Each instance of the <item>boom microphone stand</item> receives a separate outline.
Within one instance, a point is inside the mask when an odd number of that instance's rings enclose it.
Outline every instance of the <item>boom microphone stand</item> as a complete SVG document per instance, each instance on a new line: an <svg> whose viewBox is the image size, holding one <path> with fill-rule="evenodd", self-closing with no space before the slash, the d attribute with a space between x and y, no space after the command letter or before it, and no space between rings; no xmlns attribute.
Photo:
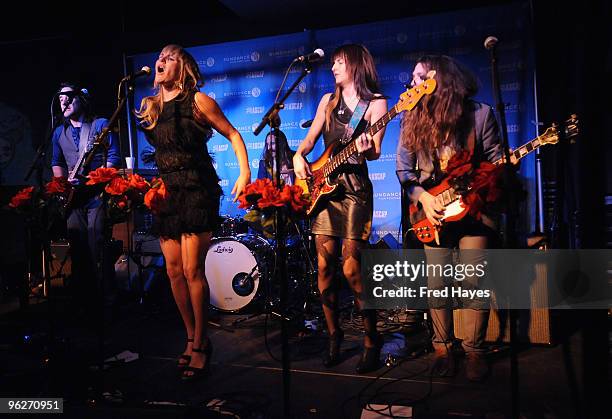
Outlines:
<svg viewBox="0 0 612 419"><path fill-rule="evenodd" d="M517 197L515 191L517 183L515 167L511 162L505 113L505 105L502 100L497 61L496 47L498 42L497 38L489 35L484 42L485 48L490 51L492 87L500 124L500 129L504 159L503 182L505 189L506 216L504 230L504 249L513 249L517 247L516 229L517 207ZM512 418L518 419L520 414L519 403L520 398L519 389L518 362L518 348L516 332L518 322L516 310L509 308L510 322L510 350Z"/></svg>
<svg viewBox="0 0 612 419"><path fill-rule="evenodd" d="M290 365L288 335L288 320L286 315L287 295L286 247L285 216L283 210L277 209L275 215L276 229L275 233L276 247L276 257L277 263L274 278L280 286L280 292L279 309L281 324L282 356L283 384L283 417L290 418ZM279 111L284 108L284 102L297 86L312 70L309 62L305 61L301 74L280 99L276 101L266 113L258 126L254 131L255 136L259 134L267 124L271 127L274 139L276 169L273 173L277 188L281 189L281 151L278 143L281 133ZM294 61L289 68L296 62Z"/></svg>
<svg viewBox="0 0 612 419"><path fill-rule="evenodd" d="M103 234L103 242L101 248L101 254L96 256L99 261L100 273L99 285L97 298L98 302L98 355L97 370L98 376L93 393L88 402L95 404L98 398L100 401L103 399L105 362L104 349L105 327L105 317L106 303L105 299L106 287L106 281L109 277L110 273L107 266L109 255L110 224L105 219ZM106 167L109 145L107 138L109 134L117 122L120 114L127 101L127 95L121 95L121 88L123 83L130 80L124 77L119 84L117 101L118 101L117 107L110 118L106 127L96 136L88 155L81 168L89 167L96 155L100 153L103 155L102 162L102 166ZM101 210L106 218L107 211L105 199L103 200Z"/></svg>

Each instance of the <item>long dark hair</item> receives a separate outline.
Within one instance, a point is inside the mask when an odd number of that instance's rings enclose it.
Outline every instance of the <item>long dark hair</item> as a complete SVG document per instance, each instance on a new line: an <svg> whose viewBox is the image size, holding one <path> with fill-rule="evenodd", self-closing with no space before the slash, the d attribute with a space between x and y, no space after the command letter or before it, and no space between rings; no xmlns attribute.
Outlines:
<svg viewBox="0 0 612 419"><path fill-rule="evenodd" d="M460 63L450 57L442 55L426 55L417 60L427 71L436 70L435 76L437 87L435 92L422 98L421 102L416 108L409 112L405 112L402 119L402 126L400 138L403 145L411 150L418 152L434 150L444 146L456 147L462 136L466 135L471 124L467 107L469 100L478 92L478 85L475 76Z"/></svg>
<svg viewBox="0 0 612 419"><path fill-rule="evenodd" d="M338 57L344 58L348 72L352 75L353 82L358 96L362 99L370 101L380 92L380 88L377 73L372 55L365 46L357 44L346 44L337 48L333 53L331 59L332 65ZM331 118L331 114L340 101L342 92L341 87L337 85L334 93L327 105L325 113L326 128L329 129Z"/></svg>

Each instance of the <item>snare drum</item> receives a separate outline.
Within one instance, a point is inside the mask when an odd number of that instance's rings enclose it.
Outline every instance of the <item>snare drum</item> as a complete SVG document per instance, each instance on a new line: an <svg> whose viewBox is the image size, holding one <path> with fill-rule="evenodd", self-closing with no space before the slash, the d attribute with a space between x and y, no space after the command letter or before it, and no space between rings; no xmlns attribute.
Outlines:
<svg viewBox="0 0 612 419"><path fill-rule="evenodd" d="M213 239L206 256L205 265L205 271L210 291L210 304L216 309L226 312L237 312L262 299L265 295L269 282L269 278L272 273L273 251L269 243L261 237L247 234L243 234L233 237L222 237Z"/></svg>

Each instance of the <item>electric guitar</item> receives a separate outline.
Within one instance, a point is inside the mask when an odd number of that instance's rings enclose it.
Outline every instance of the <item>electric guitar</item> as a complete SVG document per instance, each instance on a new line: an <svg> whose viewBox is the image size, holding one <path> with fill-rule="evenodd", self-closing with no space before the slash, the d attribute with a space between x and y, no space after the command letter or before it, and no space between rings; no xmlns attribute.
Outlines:
<svg viewBox="0 0 612 419"><path fill-rule="evenodd" d="M427 192L434 196L442 196L443 204L446 208L440 221L444 223L440 226L435 226L428 220L420 203L417 205L411 204L409 208L410 220L412 225L411 229L419 240L424 243L429 243L435 240L439 245L439 234L445 223L458 221L464 217L469 211L469 205L464 203L459 192L458 192L450 185L448 177L442 179L440 184L427 190ZM561 134L556 124L552 124L544 133L511 152L510 155L510 160L512 164L516 164L519 160L543 145L559 143L560 137L571 139L577 136L579 131L577 115L571 115L570 119L565 122L565 126ZM499 165L504 163L505 159L503 156L492 164Z"/></svg>
<svg viewBox="0 0 612 419"><path fill-rule="evenodd" d="M94 140L88 143L80 153L77 162L67 177L67 181L73 185L63 204L65 212L73 207L77 207L83 204L100 192L98 187L85 186L82 182L86 181L86 177L83 174L85 164L96 146L101 145L101 147L108 147L108 143L106 140L107 131L110 131L106 126L99 134L95 136Z"/></svg>
<svg viewBox="0 0 612 419"><path fill-rule="evenodd" d="M295 183L303 188L305 194L309 194L311 200L310 205L306 212L310 216L324 199L335 191L338 185L331 182L330 178L335 174L338 168L352 156L358 153L354 136L339 153L332 157L335 150L339 145L341 141L336 141L328 147L318 159L310 165L312 176L306 179L296 179ZM398 102L376 122L365 131L366 134L373 136L390 122L395 117L402 112L408 110L412 110L424 95L429 95L436 89L436 79L430 78L423 83L402 93Z"/></svg>

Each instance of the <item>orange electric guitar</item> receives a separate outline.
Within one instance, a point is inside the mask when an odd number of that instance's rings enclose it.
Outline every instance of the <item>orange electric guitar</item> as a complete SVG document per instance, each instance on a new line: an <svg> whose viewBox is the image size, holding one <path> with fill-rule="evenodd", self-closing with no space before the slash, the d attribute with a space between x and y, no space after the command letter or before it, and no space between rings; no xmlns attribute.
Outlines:
<svg viewBox="0 0 612 419"><path fill-rule="evenodd" d="M330 178L335 174L336 170L352 156L357 153L357 149L354 136L340 152L332 157L333 153L340 143L340 141L336 141L328 147L318 159L310 165L312 176L304 180L296 179L296 184L302 187L305 194L309 194L311 202L306 214L311 215L314 211L324 199L335 191L338 185L331 182ZM436 87L436 79L430 78L421 84L402 93L398 102L386 113L377 121L366 130L365 133L373 136L399 114L404 111L413 109L424 95L432 94Z"/></svg>
<svg viewBox="0 0 612 419"><path fill-rule="evenodd" d="M409 208L410 215L411 229L419 240L424 243L429 243L435 240L439 245L439 234L445 223L457 221L463 218L469 211L469 206L463 202L460 194L450 185L448 177L442 179L441 183L427 190L431 195L443 197L443 204L446 208L441 221L444 223L440 226L435 226L427 219L424 211L420 203L416 206L412 203ZM541 135L514 150L510 154L510 160L512 164L515 164L521 159L542 145L558 143L560 137L571 138L578 136L578 120L576 115L572 115L565 123L564 131L560 133L558 128L555 123L550 127ZM504 157L492 163L498 165L504 163Z"/></svg>

